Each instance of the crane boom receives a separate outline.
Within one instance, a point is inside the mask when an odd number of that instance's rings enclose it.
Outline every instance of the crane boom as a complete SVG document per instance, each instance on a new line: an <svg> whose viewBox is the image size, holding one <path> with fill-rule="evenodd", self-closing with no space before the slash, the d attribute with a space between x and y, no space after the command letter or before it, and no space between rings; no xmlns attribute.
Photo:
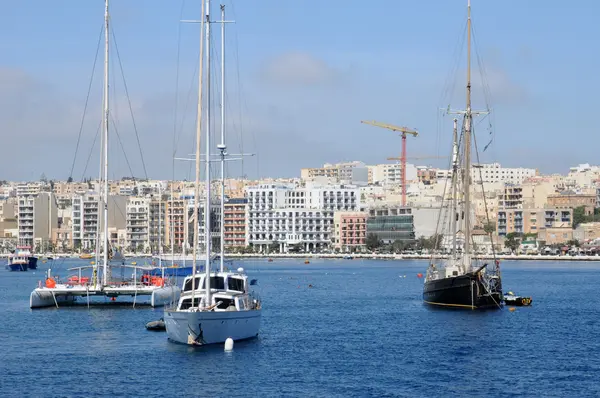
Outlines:
<svg viewBox="0 0 600 398"><path fill-rule="evenodd" d="M387 129L392 131L399 132L406 134L410 134L414 136L418 136L418 131L407 127L393 125L379 122L375 121L366 121L364 120L360 123L367 124L373 126Z"/></svg>

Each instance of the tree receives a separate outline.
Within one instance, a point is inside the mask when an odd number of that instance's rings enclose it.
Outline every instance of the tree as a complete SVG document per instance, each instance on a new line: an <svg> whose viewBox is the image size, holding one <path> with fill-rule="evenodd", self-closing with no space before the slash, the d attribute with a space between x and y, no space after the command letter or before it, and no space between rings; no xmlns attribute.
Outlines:
<svg viewBox="0 0 600 398"><path fill-rule="evenodd" d="M268 249L268 253L277 253L279 250L279 243L275 242L273 242L269 244Z"/></svg>
<svg viewBox="0 0 600 398"><path fill-rule="evenodd" d="M508 234L507 233L506 238L504 244L506 248L510 249L513 253L517 250L520 244L519 238L520 236L518 233L512 232Z"/></svg>
<svg viewBox="0 0 600 398"><path fill-rule="evenodd" d="M573 239L566 242L566 245L572 247L570 246L580 247L580 242L577 240Z"/></svg>
<svg viewBox="0 0 600 398"><path fill-rule="evenodd" d="M493 233L496 231L496 227L495 223L491 222L489 222L485 224L483 228L484 230L488 235Z"/></svg>
<svg viewBox="0 0 600 398"><path fill-rule="evenodd" d="M396 253L399 253L409 248L410 244L409 242L401 240L395 240L392 245L392 251Z"/></svg>
<svg viewBox="0 0 600 398"><path fill-rule="evenodd" d="M368 234L366 240L366 245L368 249L372 251L373 250L379 247L380 247L381 244L376 234Z"/></svg>
<svg viewBox="0 0 600 398"><path fill-rule="evenodd" d="M585 208L584 206L580 206L573 209L573 228L575 229L578 225L587 221L587 217L585 213Z"/></svg>
<svg viewBox="0 0 600 398"><path fill-rule="evenodd" d="M73 182L73 178L70 176L69 178L68 176L67 183L72 183Z"/></svg>

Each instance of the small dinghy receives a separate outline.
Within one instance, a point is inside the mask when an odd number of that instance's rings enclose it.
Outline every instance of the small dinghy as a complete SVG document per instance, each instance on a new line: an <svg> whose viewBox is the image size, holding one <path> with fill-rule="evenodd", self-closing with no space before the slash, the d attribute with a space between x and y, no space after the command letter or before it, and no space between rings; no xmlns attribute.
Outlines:
<svg viewBox="0 0 600 398"><path fill-rule="evenodd" d="M160 318L159 320L148 322L146 325L146 329L152 331L166 331L164 319Z"/></svg>
<svg viewBox="0 0 600 398"><path fill-rule="evenodd" d="M532 301L531 297L524 297L515 295L513 292L509 291L508 293L504 295L504 301L506 305L513 306L530 306L532 302Z"/></svg>

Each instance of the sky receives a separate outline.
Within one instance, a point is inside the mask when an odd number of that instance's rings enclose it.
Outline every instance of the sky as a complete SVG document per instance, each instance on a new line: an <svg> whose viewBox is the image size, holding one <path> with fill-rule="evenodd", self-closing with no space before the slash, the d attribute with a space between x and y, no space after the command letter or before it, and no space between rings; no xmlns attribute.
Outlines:
<svg viewBox="0 0 600 398"><path fill-rule="evenodd" d="M400 155L401 139L393 132L359 123L365 119L417 128L419 137L408 137L408 157L442 157L450 155L453 117L440 110L465 108L466 52L466 0L352 0L225 0L227 17L236 21L226 25L226 124L226 140L230 153L254 153L242 162L227 163L230 177L299 177L301 167L320 167L322 163L361 160L369 164L386 163L388 157ZM592 0L569 2L554 0L471 0L474 29L473 74L473 109L491 109L490 116L481 116L475 125L481 162L498 162L507 167L536 167L543 173L566 173L571 165L597 162L597 108L600 89L600 54L597 50L599 2ZM0 0L0 131L3 149L0 158L0 180L38 180L43 173L49 180L99 176L99 138L93 146L101 118L103 47L94 62L103 23L103 0ZM181 23L182 19L200 19L200 0L111 0L111 128L109 140L109 177L135 177L193 179L192 164L172 157L188 157L194 150L199 42L199 24ZM214 151L219 140L220 56L220 25L214 23L212 51L212 131ZM415 164L447 167L447 159L411 159ZM219 3L212 0L213 19L218 20ZM492 140L486 152L480 151Z"/></svg>

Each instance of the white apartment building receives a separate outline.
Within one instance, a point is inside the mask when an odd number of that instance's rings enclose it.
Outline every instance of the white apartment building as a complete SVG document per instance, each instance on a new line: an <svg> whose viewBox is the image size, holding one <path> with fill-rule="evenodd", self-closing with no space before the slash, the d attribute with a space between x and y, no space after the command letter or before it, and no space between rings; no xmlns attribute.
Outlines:
<svg viewBox="0 0 600 398"><path fill-rule="evenodd" d="M34 196L40 193L42 187L40 183L32 182L28 182L26 183L18 183L16 187L16 195L17 197L28 196Z"/></svg>
<svg viewBox="0 0 600 398"><path fill-rule="evenodd" d="M369 166L370 178L369 182L372 184L385 185L400 185L402 181L402 171L400 163L392 163L388 164L380 164L372 166ZM414 164L406 163L406 181L412 181L417 179L417 168Z"/></svg>
<svg viewBox="0 0 600 398"><path fill-rule="evenodd" d="M476 183L485 182L495 183L493 182L501 182L513 184L520 184L527 178L538 175L538 171L536 169L524 168L504 168L498 163L492 163L488 164L484 164L474 165L471 171L472 180Z"/></svg>
<svg viewBox="0 0 600 398"><path fill-rule="evenodd" d="M127 202L126 213L126 247L129 252L136 252L145 251L149 246L149 212L150 198L131 197Z"/></svg>
<svg viewBox="0 0 600 398"><path fill-rule="evenodd" d="M167 241L165 237L167 232L165 220L166 216L167 201L162 201L156 198L129 197L127 202L126 221L126 246L129 251L134 252L146 252L159 253L160 247L166 245Z"/></svg>
<svg viewBox="0 0 600 398"><path fill-rule="evenodd" d="M73 196L73 214L72 218L73 238L73 244L75 248L81 248L87 250L95 250L98 233L103 231L103 217L100 211L99 194L92 192ZM126 225L127 197L122 196L112 195L108 197L108 228L116 230L125 229ZM104 237L101 233L100 238Z"/></svg>
<svg viewBox="0 0 600 398"><path fill-rule="evenodd" d="M339 210L352 211L360 210L361 204L359 187L342 185L330 186L318 186L309 184L305 187L299 187L289 184L265 184L246 188L248 203L246 216L247 224L247 243L259 247L261 251L265 251L270 247L277 245L280 252L286 252L292 248L299 248L305 251L321 250L331 245L332 239L334 213Z"/></svg>
<svg viewBox="0 0 600 398"><path fill-rule="evenodd" d="M51 238L53 228L58 228L58 212L55 197L52 193L40 192L35 196L30 195L18 197L18 238L19 244L31 246L33 249L35 244L39 244L44 241L48 242Z"/></svg>

